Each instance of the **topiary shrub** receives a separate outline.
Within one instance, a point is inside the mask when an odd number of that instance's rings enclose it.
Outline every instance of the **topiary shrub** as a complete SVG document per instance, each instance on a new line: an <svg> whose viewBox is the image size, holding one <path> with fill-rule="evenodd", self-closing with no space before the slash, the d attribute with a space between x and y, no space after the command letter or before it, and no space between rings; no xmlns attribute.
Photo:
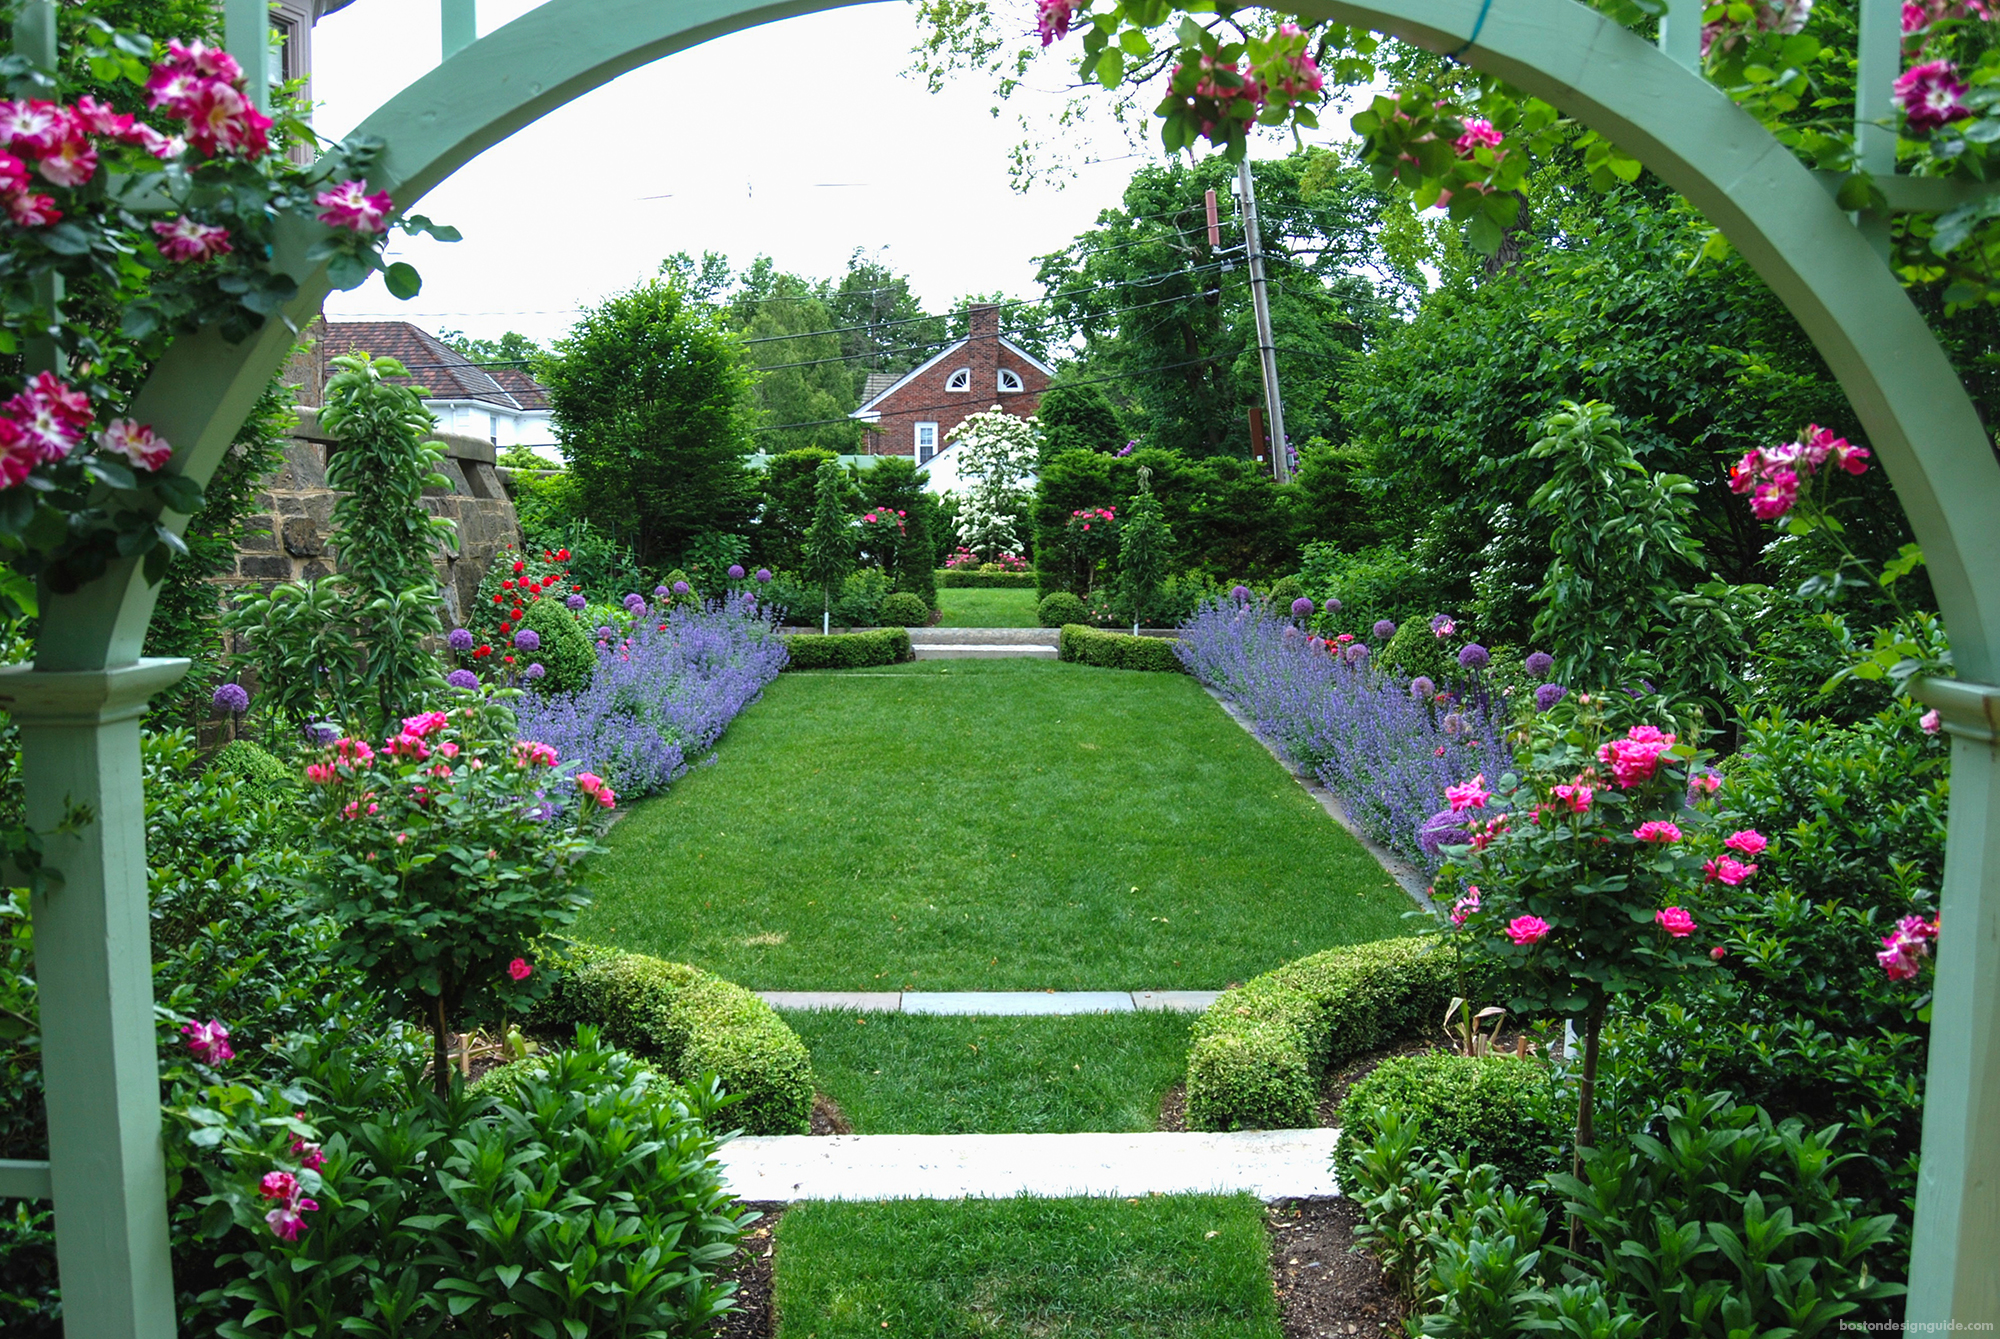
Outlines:
<svg viewBox="0 0 2000 1339"><path fill-rule="evenodd" d="M1431 630L1429 618L1411 618L1402 622L1386 647L1379 652L1377 663L1404 680L1425 675L1441 686L1462 678L1465 673L1457 663L1456 655L1463 639L1439 637Z"/></svg>
<svg viewBox="0 0 2000 1339"><path fill-rule="evenodd" d="M259 802L295 798L300 788L296 772L260 746L247 740L236 740L223 747L209 763L208 770L211 775L234 783L249 799Z"/></svg>
<svg viewBox="0 0 2000 1339"><path fill-rule="evenodd" d="M608 1041L644 1057L657 1058L675 1081L691 1085L704 1073L714 1073L726 1092L742 1099L724 1112L723 1121L753 1135L808 1133L814 1088L809 1055L796 1034L756 994L693 967L648 957L579 945L530 1020L534 1028L565 1033L582 1024L600 1028Z"/></svg>
<svg viewBox="0 0 2000 1339"><path fill-rule="evenodd" d="M1288 612L1293 602L1305 595L1305 588L1298 576L1287 576L1281 578L1272 585L1266 597L1267 602L1272 609L1281 613Z"/></svg>
<svg viewBox="0 0 2000 1339"><path fill-rule="evenodd" d="M1038 606L1038 621L1042 627L1057 628L1072 624L1084 624L1089 617L1089 611L1081 598L1066 591L1056 591L1042 598Z"/></svg>
<svg viewBox="0 0 2000 1339"><path fill-rule="evenodd" d="M790 655L786 670L798 670L859 668L907 662L915 658L908 631L902 628L886 628L867 632L825 635L811 634L792 634L781 637Z"/></svg>
<svg viewBox="0 0 2000 1339"><path fill-rule="evenodd" d="M1333 949L1295 961L1224 993L1195 1023L1188 1064L1187 1103L1189 1124L1195 1129L1302 1128L1315 1124L1319 1082L1330 1066L1441 1024L1449 1000L1457 993L1455 963L1428 938L1400 938Z"/></svg>
<svg viewBox="0 0 2000 1339"><path fill-rule="evenodd" d="M1058 651L1060 660L1103 668L1182 673L1186 671L1176 652L1177 640L1103 631L1075 624L1062 627Z"/></svg>
<svg viewBox="0 0 2000 1339"><path fill-rule="evenodd" d="M1495 1165L1505 1183L1521 1189L1561 1166L1569 1121L1560 1111L1548 1072L1537 1062L1503 1055L1478 1058L1442 1052L1390 1058L1352 1085L1340 1106L1336 1120L1342 1134L1335 1152L1336 1175L1343 1186L1356 1184L1354 1159L1381 1134L1381 1111L1391 1110L1415 1131L1419 1144L1428 1150Z"/></svg>
<svg viewBox="0 0 2000 1339"><path fill-rule="evenodd" d="M928 624L932 611L919 596L913 593L895 592L884 598L877 617L884 626L895 627L914 627Z"/></svg>
<svg viewBox="0 0 2000 1339"><path fill-rule="evenodd" d="M546 674L536 683L543 692L577 692L588 686L597 668L598 656L590 637L562 602L552 597L531 602L521 622L521 627L536 632L542 641L535 652L515 652L517 669L534 662L543 665Z"/></svg>

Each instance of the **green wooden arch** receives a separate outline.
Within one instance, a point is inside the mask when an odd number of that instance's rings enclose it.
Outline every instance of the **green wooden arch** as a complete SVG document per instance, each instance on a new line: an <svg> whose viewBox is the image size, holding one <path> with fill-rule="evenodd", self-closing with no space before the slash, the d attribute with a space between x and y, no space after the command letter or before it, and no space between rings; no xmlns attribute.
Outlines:
<svg viewBox="0 0 2000 1339"><path fill-rule="evenodd" d="M1454 49L1479 29L1467 61L1548 100L1611 138L1706 212L1793 312L1842 382L1923 543L1963 678L1923 686L1954 734L1953 793L1909 1321L2000 1321L2000 1110L2000 688L2000 466L1966 394L1925 324L1877 253L1879 221L1848 219L1813 175L1727 97L1691 69L1699 8L1676 0L1659 49L1574 0L1385 0L1293 0L1286 8L1394 34L1436 49ZM0 1164L0 1194L55 1194L62 1272L91 1282L64 1297L72 1339L173 1333L153 1041L136 719L147 697L181 673L182 664L138 659L154 596L129 564L75 595L47 600L36 665L0 675L0 695L21 722L31 821L45 827L67 797L93 804L100 821L53 856L69 886L35 905L52 1164ZM726 33L848 2L841 0L554 0L474 42L473 0L443 0L447 60L386 103L361 128L390 143L382 185L406 208L479 153L541 116L637 67ZM175 343L138 398L133 412L178 445L178 469L205 481L292 340L329 292L324 273L301 260L313 230L300 226L280 247L279 260L302 284L284 319L239 346L206 332ZM1895 0L1862 0L1862 106L1883 115L1899 57ZM232 49L248 56L264 39L264 0L226 0ZM1863 156L1878 173L1893 168L1893 143L1868 130ZM1917 183L1891 183L1891 199L1916 199Z"/></svg>

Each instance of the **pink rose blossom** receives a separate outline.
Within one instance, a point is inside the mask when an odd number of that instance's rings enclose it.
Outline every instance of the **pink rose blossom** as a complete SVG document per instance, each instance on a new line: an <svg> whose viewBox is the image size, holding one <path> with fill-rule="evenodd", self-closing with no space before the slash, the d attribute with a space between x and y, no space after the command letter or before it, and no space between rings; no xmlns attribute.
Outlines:
<svg viewBox="0 0 2000 1339"><path fill-rule="evenodd" d="M44 463L64 459L80 442L94 415L86 395L72 388L48 371L37 374L22 391L0 406L18 422Z"/></svg>
<svg viewBox="0 0 2000 1339"><path fill-rule="evenodd" d="M1462 926L1471 914L1476 914L1481 908L1481 895L1477 885L1469 885L1465 895L1455 902L1449 915L1450 922L1455 926Z"/></svg>
<svg viewBox="0 0 2000 1339"><path fill-rule="evenodd" d="M540 742L523 740L516 743L514 751L516 764L523 766L539 765L553 767L559 760L558 751L553 747Z"/></svg>
<svg viewBox="0 0 2000 1339"><path fill-rule="evenodd" d="M120 456L138 469L153 472L161 470L170 462L173 452L171 444L156 436L150 425L142 425L129 418L115 419L97 434L96 440L100 453Z"/></svg>
<svg viewBox="0 0 2000 1339"><path fill-rule="evenodd" d="M1675 906L1656 912L1655 922L1673 938L1684 938L1692 934L1696 928L1695 923L1690 914L1682 908Z"/></svg>
<svg viewBox="0 0 2000 1339"><path fill-rule="evenodd" d="M290 1202L300 1194L300 1187L295 1175L283 1170L275 1170L266 1174L259 1183L259 1193L266 1198Z"/></svg>
<svg viewBox="0 0 2000 1339"><path fill-rule="evenodd" d="M53 102L38 100L0 101L0 143L30 156L38 158L56 151L59 146L76 135L77 129L68 110Z"/></svg>
<svg viewBox="0 0 2000 1339"><path fill-rule="evenodd" d="M303 1213L317 1210L318 1204L310 1198L301 1198L294 1202L275 1207L264 1216L274 1235L287 1242L295 1242L305 1227Z"/></svg>
<svg viewBox="0 0 2000 1339"><path fill-rule="evenodd" d="M510 962L507 970L511 979L518 982L526 979L531 975L533 968L524 958L518 957Z"/></svg>
<svg viewBox="0 0 2000 1339"><path fill-rule="evenodd" d="M1746 864L1729 857L1721 857L1705 862L1704 872L1707 879L1718 881L1728 886L1739 886L1756 873L1758 868L1755 864Z"/></svg>
<svg viewBox="0 0 2000 1339"><path fill-rule="evenodd" d="M325 785L334 782L336 774L334 768L330 763L317 762L308 764L305 770L306 779L312 784L319 785Z"/></svg>
<svg viewBox="0 0 2000 1339"><path fill-rule="evenodd" d="M1727 948L1721 945L1716 945L1710 949L1710 955L1713 960L1719 962L1723 961L1727 956Z"/></svg>
<svg viewBox="0 0 2000 1339"><path fill-rule="evenodd" d="M1723 844L1726 848L1734 850L1754 859L1765 851L1769 844L1768 839L1752 828L1735 832L1725 839Z"/></svg>
<svg viewBox="0 0 2000 1339"><path fill-rule="evenodd" d="M1677 825L1669 821L1653 820L1641 824L1635 831L1633 835L1642 842L1671 843L1680 841L1683 835Z"/></svg>
<svg viewBox="0 0 2000 1339"><path fill-rule="evenodd" d="M387 231L389 218L395 207L387 191L368 195L366 181L350 180L331 190L320 193L314 201L323 207L318 219L329 226L346 228L363 235L377 235Z"/></svg>
<svg viewBox="0 0 2000 1339"><path fill-rule="evenodd" d="M4 200L9 217L16 225L26 228L46 227L58 221L64 216L56 207L52 197L23 191L9 195Z"/></svg>
<svg viewBox="0 0 2000 1339"><path fill-rule="evenodd" d="M231 252L233 248L227 229L219 226L205 225L184 215L169 221L154 222L151 226L158 237L161 254L169 260L186 263L205 261Z"/></svg>
<svg viewBox="0 0 2000 1339"><path fill-rule="evenodd" d="M1932 130L1971 116L1973 112L1962 102L1967 90L1950 60L1936 60L1912 67L1894 82L1894 95L1905 111L1910 129L1917 131Z"/></svg>
<svg viewBox="0 0 2000 1339"><path fill-rule="evenodd" d="M10 488L21 483L40 460L39 453L20 424L9 418L0 415L0 489Z"/></svg>
<svg viewBox="0 0 2000 1339"><path fill-rule="evenodd" d="M449 724L449 714L442 711L430 711L414 716L402 719L403 732L422 739Z"/></svg>
<svg viewBox="0 0 2000 1339"><path fill-rule="evenodd" d="M134 122L133 116L119 113L113 108L88 95L79 97L72 110L73 121L84 132L109 138L124 139L130 136Z"/></svg>
<svg viewBox="0 0 2000 1339"><path fill-rule="evenodd" d="M190 1022L179 1029L187 1039L186 1045L197 1061L210 1065L218 1065L234 1058L234 1052L229 1043L229 1030L218 1021L212 1018L208 1024Z"/></svg>
<svg viewBox="0 0 2000 1339"><path fill-rule="evenodd" d="M73 189L87 183L96 174L99 164L96 147L80 135L74 135L63 140L38 161L38 170L43 177L57 185Z"/></svg>
<svg viewBox="0 0 2000 1339"><path fill-rule="evenodd" d="M1627 789L1654 776L1660 756L1672 748L1676 737L1651 726L1636 726L1631 729L1625 739L1612 741L1600 747L1597 754L1599 760L1610 765L1616 784L1622 789Z"/></svg>
<svg viewBox="0 0 2000 1339"><path fill-rule="evenodd" d="M1939 711L1934 708L1925 713L1919 720L1920 726L1925 733L1934 735L1940 732L1941 726L1941 716Z"/></svg>
<svg viewBox="0 0 2000 1339"><path fill-rule="evenodd" d="M1489 121L1481 118L1469 118L1464 121L1465 131L1454 143L1454 148L1461 157L1469 157L1480 147L1498 147L1503 141L1504 137Z"/></svg>
<svg viewBox="0 0 2000 1339"><path fill-rule="evenodd" d="M1556 785L1552 792L1556 798L1565 802L1572 811L1579 814L1588 812L1594 799L1594 791L1592 787L1580 783Z"/></svg>
<svg viewBox="0 0 2000 1339"><path fill-rule="evenodd" d="M1524 915L1514 919L1506 926L1506 933L1516 946L1530 946L1539 942L1549 934L1551 927L1543 919L1530 915Z"/></svg>
<svg viewBox="0 0 2000 1339"><path fill-rule="evenodd" d="M1036 0L1036 29L1044 48L1067 36L1073 20L1073 6L1070 0Z"/></svg>
<svg viewBox="0 0 2000 1339"><path fill-rule="evenodd" d="M1446 788L1446 797L1452 812L1457 813L1472 809L1483 809L1490 794L1485 788L1483 774L1479 774L1470 782Z"/></svg>

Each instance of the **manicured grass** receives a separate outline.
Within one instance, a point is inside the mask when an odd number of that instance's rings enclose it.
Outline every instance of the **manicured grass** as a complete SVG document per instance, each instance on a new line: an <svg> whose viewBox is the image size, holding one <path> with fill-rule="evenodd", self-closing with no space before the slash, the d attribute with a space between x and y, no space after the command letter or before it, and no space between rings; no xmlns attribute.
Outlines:
<svg viewBox="0 0 2000 1339"><path fill-rule="evenodd" d="M792 1207L778 1224L773 1272L779 1339L878 1339L884 1336L979 1339L1280 1339L1261 1204L1250 1196L1149 1196L1138 1200L1038 1199L805 1203Z"/></svg>
<svg viewBox="0 0 2000 1339"><path fill-rule="evenodd" d="M577 937L699 965L754 989L1145 989L1222 987L1318 949L1404 933L1408 900L1361 848L1189 678L1028 660L923 662L874 670L785 674L730 727L713 766L698 769L616 825L588 880L597 899L576 927Z"/></svg>
<svg viewBox="0 0 2000 1339"><path fill-rule="evenodd" d="M1037 592L1032 589L943 588L938 591L941 627L1037 627Z"/></svg>
<svg viewBox="0 0 2000 1339"><path fill-rule="evenodd" d="M783 1015L809 1049L817 1085L838 1103L859 1134L1142 1131L1156 1128L1161 1096L1185 1075L1191 1015L1158 1011L1055 1017L962 1017L790 1010Z"/></svg>

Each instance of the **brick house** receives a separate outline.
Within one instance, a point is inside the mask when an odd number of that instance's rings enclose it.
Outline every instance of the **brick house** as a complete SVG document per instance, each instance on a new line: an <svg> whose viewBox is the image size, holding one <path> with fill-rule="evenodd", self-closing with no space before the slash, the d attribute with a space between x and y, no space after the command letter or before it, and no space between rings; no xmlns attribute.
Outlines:
<svg viewBox="0 0 2000 1339"><path fill-rule="evenodd" d="M926 484L936 492L947 488L948 461L934 474L927 466L944 451L954 429L970 414L998 407L1021 418L1034 415L1054 373L1051 368L999 334L999 307L990 304L970 307L968 315L969 334L909 373L894 379L870 377L864 403L850 415L869 428L871 454L912 457L930 478Z"/></svg>

